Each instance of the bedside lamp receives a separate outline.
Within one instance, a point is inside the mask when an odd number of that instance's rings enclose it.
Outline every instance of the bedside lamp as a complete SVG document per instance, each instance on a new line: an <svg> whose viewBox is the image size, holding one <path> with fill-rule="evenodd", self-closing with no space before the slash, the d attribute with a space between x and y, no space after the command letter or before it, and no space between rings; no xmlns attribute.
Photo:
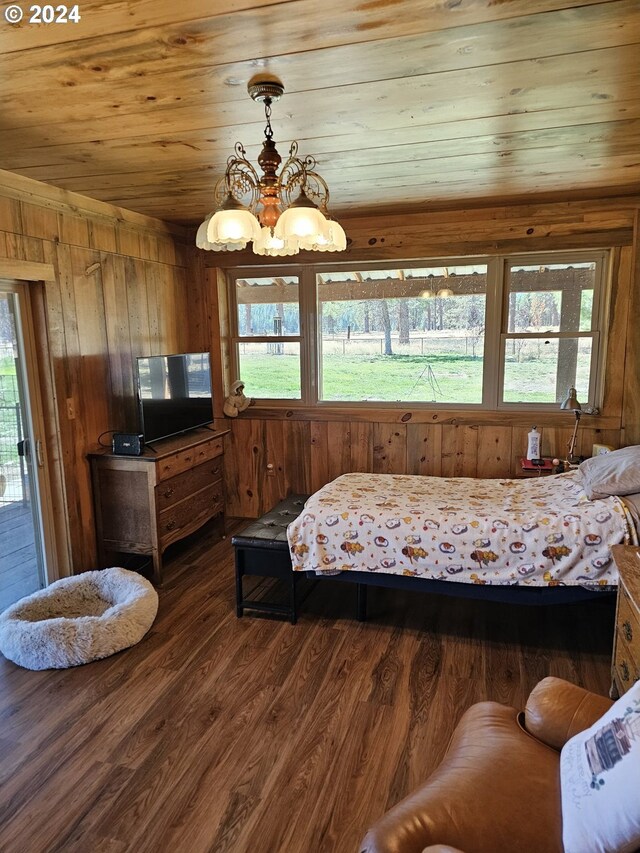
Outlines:
<svg viewBox="0 0 640 853"><path fill-rule="evenodd" d="M575 417L575 426L568 447L568 455L565 461L567 467L578 464L580 461L579 457L575 455L575 450L577 438L577 433L582 413L582 409L577 397L577 392L575 387L571 387L566 398L561 405L561 410L570 410L574 411Z"/></svg>

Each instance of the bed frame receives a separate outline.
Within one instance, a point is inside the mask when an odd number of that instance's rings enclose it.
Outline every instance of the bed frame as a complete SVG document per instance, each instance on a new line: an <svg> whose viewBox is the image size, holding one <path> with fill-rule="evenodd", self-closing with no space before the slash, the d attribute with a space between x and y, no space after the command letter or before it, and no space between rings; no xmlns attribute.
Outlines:
<svg viewBox="0 0 640 853"><path fill-rule="evenodd" d="M527 605L560 605L613 597L614 591L591 590L576 586L536 587L487 585L471 584L389 574L348 571L333 575L318 575L313 572L302 572L308 578L316 580L324 578L356 584L357 588L357 616L359 621L365 621L367 616L367 591L369 586L425 592L462 598L480 599L503 603Z"/></svg>

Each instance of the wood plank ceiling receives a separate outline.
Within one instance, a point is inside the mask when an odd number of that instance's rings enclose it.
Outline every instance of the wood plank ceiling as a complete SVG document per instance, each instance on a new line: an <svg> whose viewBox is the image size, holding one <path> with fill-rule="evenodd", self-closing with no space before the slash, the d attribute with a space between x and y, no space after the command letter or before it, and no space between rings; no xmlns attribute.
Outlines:
<svg viewBox="0 0 640 853"><path fill-rule="evenodd" d="M369 0L215 0L84 0L81 23L38 25L24 22L0 27L0 167L166 220L193 224L212 208L211 190L236 140L242 140L253 163L259 153L264 124L262 108L247 97L246 82L261 70L281 77L287 92L274 108L273 127L282 156L294 137L303 153L317 154L320 172L330 184L333 214L418 210L479 202L630 194L640 192L640 3L636 0Z"/></svg>

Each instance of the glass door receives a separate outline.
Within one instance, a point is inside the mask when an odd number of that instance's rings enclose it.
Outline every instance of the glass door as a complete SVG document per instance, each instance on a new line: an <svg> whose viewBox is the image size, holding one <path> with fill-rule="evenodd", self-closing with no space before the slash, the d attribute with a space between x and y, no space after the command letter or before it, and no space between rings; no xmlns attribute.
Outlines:
<svg viewBox="0 0 640 853"><path fill-rule="evenodd" d="M38 414L40 410L39 389L35 364L33 334L26 289L29 285L0 280L0 612L17 600L45 586L47 578L41 507L40 471L44 464Z"/></svg>

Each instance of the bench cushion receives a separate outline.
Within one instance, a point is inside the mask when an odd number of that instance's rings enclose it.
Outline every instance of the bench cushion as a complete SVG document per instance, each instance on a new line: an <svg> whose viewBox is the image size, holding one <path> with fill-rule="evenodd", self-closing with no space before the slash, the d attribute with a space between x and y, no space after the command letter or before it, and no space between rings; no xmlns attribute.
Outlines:
<svg viewBox="0 0 640 853"><path fill-rule="evenodd" d="M271 550L288 551L287 528L292 521L299 516L309 495L296 494L289 496L260 518L252 522L239 534L232 537L232 546L237 547L247 547Z"/></svg>

